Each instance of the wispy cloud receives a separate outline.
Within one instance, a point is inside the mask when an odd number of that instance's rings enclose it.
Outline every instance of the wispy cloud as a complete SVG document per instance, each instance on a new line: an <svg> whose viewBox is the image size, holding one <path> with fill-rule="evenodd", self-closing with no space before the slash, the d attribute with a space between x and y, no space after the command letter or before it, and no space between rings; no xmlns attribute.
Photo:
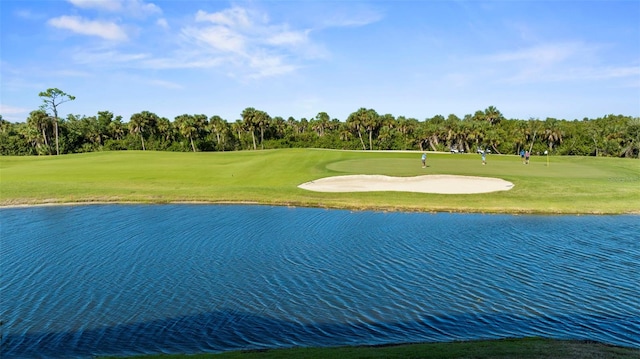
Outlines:
<svg viewBox="0 0 640 359"><path fill-rule="evenodd" d="M78 16L60 16L49 20L48 24L54 27L69 30L77 34L100 37L107 40L118 41L124 41L128 39L126 32L117 23L97 20L87 20Z"/></svg>
<svg viewBox="0 0 640 359"><path fill-rule="evenodd" d="M103 65L135 63L149 58L152 56L147 53L130 53L122 52L117 50L97 48L98 49L89 49L81 48L74 51L73 52L72 58L76 64L85 64L97 66Z"/></svg>
<svg viewBox="0 0 640 359"><path fill-rule="evenodd" d="M92 75L88 72L84 71L80 71L72 69L63 69L65 70L50 71L51 75L55 76L66 77L89 77Z"/></svg>
<svg viewBox="0 0 640 359"><path fill-rule="evenodd" d="M47 17L44 13L35 12L31 9L21 9L15 11L14 14L16 17L27 20L41 20Z"/></svg>
<svg viewBox="0 0 640 359"><path fill-rule="evenodd" d="M194 65L218 66L224 63L230 68L231 74L255 78L274 76L289 73L300 67L298 62L309 53L306 49L314 47L309 38L309 29L292 29L287 23L271 23L267 14L253 10L236 6L219 12L210 13L200 10L194 15L194 22L181 30L181 34L184 40L195 45L199 50L197 57L213 58L218 61L192 61L187 63Z"/></svg>
<svg viewBox="0 0 640 359"><path fill-rule="evenodd" d="M592 50L579 43L555 43L553 44L546 44L500 53L490 56L490 59L499 62L512 62L516 61L542 65L550 65L561 62L579 53L583 53Z"/></svg>
<svg viewBox="0 0 640 359"><path fill-rule="evenodd" d="M152 85L169 89L182 89L185 88L181 85L177 83L163 80L152 80L148 82Z"/></svg>
<svg viewBox="0 0 640 359"><path fill-rule="evenodd" d="M30 110L25 108L12 106L0 103L0 115L2 115L3 119L12 122L24 121L25 117L29 114Z"/></svg>
<svg viewBox="0 0 640 359"><path fill-rule="evenodd" d="M196 10L189 21L183 23L172 32L166 18L158 17L153 28L145 28L141 34L136 23L127 19L126 10L134 8L145 9L147 14L161 14L162 10L155 5L138 0L97 1L93 0L67 0L80 10L92 10L121 14L118 18L118 22L99 19L92 20L81 16L61 16L49 20L48 24L54 27L71 31L77 34L111 40L110 44L102 44L103 48L87 45L73 49L72 54L75 63L79 64L104 66L113 63L135 68L156 69L219 68L222 73L235 78L255 79L285 75L304 67L311 61L327 58L328 52L322 44L313 41L311 35L329 27L344 27L361 26L381 19L380 13L366 9L346 11L347 7L338 10L337 15L320 25L314 20L310 26L272 20L268 13L252 7L233 6L216 12ZM151 39L158 36L164 36L162 49L148 46L138 40L144 37ZM126 41L127 51L119 45ZM80 14L86 16L86 11Z"/></svg>
<svg viewBox="0 0 640 359"><path fill-rule="evenodd" d="M307 43L310 30L296 31L289 31L284 29L275 33L271 36L265 39L265 43L272 45L279 46L294 46Z"/></svg>
<svg viewBox="0 0 640 359"><path fill-rule="evenodd" d="M77 7L87 9L96 9L110 11L120 11L122 8L122 1L116 0L69 0L67 1Z"/></svg>
<svg viewBox="0 0 640 359"><path fill-rule="evenodd" d="M16 107L11 106L3 104L0 104L0 114L19 114L28 112L29 110L24 108Z"/></svg>
<svg viewBox="0 0 640 359"><path fill-rule="evenodd" d="M223 26L219 26L197 27L196 26L184 28L181 33L188 38L211 50L215 50L221 52L230 52L240 54L246 52L247 41L246 37L242 34L227 27Z"/></svg>
<svg viewBox="0 0 640 359"><path fill-rule="evenodd" d="M360 6L351 7L337 8L331 12L324 14L321 21L322 27L356 27L365 26L379 21L384 18L384 14L379 10L360 4Z"/></svg>
<svg viewBox="0 0 640 359"><path fill-rule="evenodd" d="M195 14L195 21L200 22L209 22L215 24L236 28L243 28L247 29L254 26L254 21L250 20L250 15L246 8L234 7L215 13L210 13L200 10Z"/></svg>
<svg viewBox="0 0 640 359"><path fill-rule="evenodd" d="M625 76L634 72L625 67L617 69L599 67L599 54L603 47L596 45L590 45L580 42L568 42L566 43L548 43L496 54L488 56L485 59L489 65L498 69L506 82L518 83L554 81L580 80L607 77L616 77Z"/></svg>
<svg viewBox="0 0 640 359"><path fill-rule="evenodd" d="M162 28L167 29L169 29L169 25L167 20L164 18L159 18L156 22L156 24Z"/></svg>
<svg viewBox="0 0 640 359"><path fill-rule="evenodd" d="M86 9L92 9L111 12L118 12L131 17L144 17L162 13L162 10L156 5L152 3L147 3L141 0L69 0L67 1L79 8Z"/></svg>

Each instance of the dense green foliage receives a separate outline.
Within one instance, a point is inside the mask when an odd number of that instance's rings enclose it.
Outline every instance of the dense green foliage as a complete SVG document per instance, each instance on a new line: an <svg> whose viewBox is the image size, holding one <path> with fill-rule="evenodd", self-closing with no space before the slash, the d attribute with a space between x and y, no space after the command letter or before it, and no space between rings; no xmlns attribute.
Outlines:
<svg viewBox="0 0 640 359"><path fill-rule="evenodd" d="M476 341L445 343L402 344L398 345L321 348L301 348L279 349L259 351L239 351L216 354L172 355L159 355L139 356L143 358L174 359L180 358L199 359L230 359L234 358L246 359L329 358L340 358L344 359L355 358L363 359L368 358L393 358L397 359L420 358L483 358L487 359L510 358L530 359L547 358L565 359L570 358L580 359L591 358L637 358L640 354L640 350L631 348L616 347L594 342L580 341L567 341L538 338L525 338L521 339L508 339L488 341Z"/></svg>
<svg viewBox="0 0 640 359"><path fill-rule="evenodd" d="M376 150L420 150L474 152L480 148L503 154L516 154L525 149L534 154L571 155L639 158L640 154L640 118L620 115L609 115L599 118L568 121L553 118L541 119L506 119L495 107L491 106L486 109L460 118L454 115L446 117L439 115L421 120L388 114L380 115L373 109L360 108L345 119L333 119L325 112L321 112L311 119L272 117L263 111L252 108L243 109L240 118L231 123L217 115L209 117L203 114L185 114L178 116L172 121L148 111L133 114L128 122L108 111L101 111L95 116L68 115L65 120L46 112L46 107L32 112L25 122L13 123L0 119L0 155L42 155L117 150L204 151L228 151L285 148L320 148Z"/></svg>
<svg viewBox="0 0 640 359"><path fill-rule="evenodd" d="M313 149L279 149L259 151L199 152L137 151L114 151L54 156L4 156L0 162L1 191L0 205L51 203L106 202L163 203L185 201L215 203L254 203L316 207L388 210L523 213L640 213L640 163L634 159L574 156L533 156L529 165L523 165L519 155L488 155L486 165L482 165L479 154L428 153L427 168L422 168L419 151L352 151ZM325 177L352 174L376 174L407 177L429 174L445 174L502 178L515 184L511 190L491 193L462 195L396 192L323 193L304 190L296 187L303 183Z"/></svg>

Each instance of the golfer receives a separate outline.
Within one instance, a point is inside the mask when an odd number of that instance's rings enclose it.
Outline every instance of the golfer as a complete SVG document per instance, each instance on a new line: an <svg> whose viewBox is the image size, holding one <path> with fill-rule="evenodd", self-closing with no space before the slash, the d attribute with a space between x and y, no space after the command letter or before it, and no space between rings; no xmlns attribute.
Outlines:
<svg viewBox="0 0 640 359"><path fill-rule="evenodd" d="M425 168L426 166L426 152L423 152L421 159L422 163L422 168Z"/></svg>

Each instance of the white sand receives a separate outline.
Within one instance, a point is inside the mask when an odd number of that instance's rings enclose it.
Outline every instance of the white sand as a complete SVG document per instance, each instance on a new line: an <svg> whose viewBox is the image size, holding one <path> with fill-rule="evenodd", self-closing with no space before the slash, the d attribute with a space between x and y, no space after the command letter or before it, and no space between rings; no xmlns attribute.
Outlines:
<svg viewBox="0 0 640 359"><path fill-rule="evenodd" d="M427 175L412 177L393 177L381 175L348 175L323 178L299 185L298 188L319 192L356 192L379 191L394 191L449 194L465 194L484 193L510 190L514 185L510 182L496 178L464 176L448 175Z"/></svg>

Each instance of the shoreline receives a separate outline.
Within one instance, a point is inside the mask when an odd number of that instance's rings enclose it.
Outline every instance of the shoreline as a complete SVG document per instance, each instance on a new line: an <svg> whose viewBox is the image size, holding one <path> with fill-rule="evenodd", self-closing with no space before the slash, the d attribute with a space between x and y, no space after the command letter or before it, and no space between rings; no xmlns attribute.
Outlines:
<svg viewBox="0 0 640 359"><path fill-rule="evenodd" d="M102 200L98 201L79 201L58 201L54 202L42 201L34 201L22 203L6 204L0 204L0 210L9 209L44 207L82 206L99 205L151 205L155 206L168 205L252 205L327 209L360 211L395 212L418 213L448 213L471 214L536 215L562 216L566 215L579 216L620 216L625 215L640 216L640 211L616 212L582 212L538 211L525 208L508 210L503 211L497 210L475 210L468 208L461 209L444 207L442 208L387 207L374 205L368 206L334 206L323 204L318 204L298 203L290 201L276 201L272 202L256 201L222 201L190 200L180 200L160 201L156 200L128 201L106 201Z"/></svg>

